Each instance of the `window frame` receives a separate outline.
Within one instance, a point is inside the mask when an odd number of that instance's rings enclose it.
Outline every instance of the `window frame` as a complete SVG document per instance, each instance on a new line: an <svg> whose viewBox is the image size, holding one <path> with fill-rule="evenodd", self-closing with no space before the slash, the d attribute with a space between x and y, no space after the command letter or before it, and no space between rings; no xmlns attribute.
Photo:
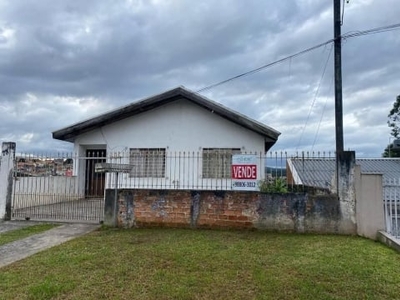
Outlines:
<svg viewBox="0 0 400 300"><path fill-rule="evenodd" d="M232 156L237 154L241 154L241 148L202 148L202 179L231 179L232 177L231 173L232 161Z"/></svg>
<svg viewBox="0 0 400 300"><path fill-rule="evenodd" d="M128 176L131 178L165 178L166 170L166 148L129 148L129 163L132 167L131 171Z"/></svg>

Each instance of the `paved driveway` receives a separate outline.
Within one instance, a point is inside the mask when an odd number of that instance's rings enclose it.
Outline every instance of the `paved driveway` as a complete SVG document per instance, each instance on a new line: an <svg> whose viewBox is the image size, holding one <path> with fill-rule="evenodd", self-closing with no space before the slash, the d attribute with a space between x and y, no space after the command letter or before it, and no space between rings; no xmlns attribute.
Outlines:
<svg viewBox="0 0 400 300"><path fill-rule="evenodd" d="M0 268L8 265L12 263L25 258L42 251L60 244L98 229L101 225L85 224L63 224L63 225L35 235L7 244L0 246ZM1 231L3 232L14 229L21 228L26 224L32 225L38 223L32 222L21 222L11 221L9 222L4 222L0 223L0 228L5 230Z"/></svg>
<svg viewBox="0 0 400 300"><path fill-rule="evenodd" d="M94 198L92 199L81 199L73 201L67 201L50 204L31 206L24 208L20 208L12 210L12 218L18 220L30 219L31 220L56 221L64 222L73 221L77 222L94 223L98 224L103 220L104 212L104 199L100 198Z"/></svg>

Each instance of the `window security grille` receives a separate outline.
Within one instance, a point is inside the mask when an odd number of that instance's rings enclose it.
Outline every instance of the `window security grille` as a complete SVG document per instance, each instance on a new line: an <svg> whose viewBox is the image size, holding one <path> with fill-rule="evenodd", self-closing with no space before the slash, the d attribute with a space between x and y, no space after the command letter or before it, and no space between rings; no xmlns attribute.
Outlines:
<svg viewBox="0 0 400 300"><path fill-rule="evenodd" d="M203 161L202 165L203 169L203 178L231 178L232 155L241 153L241 150L238 148L204 148L202 154Z"/></svg>
<svg viewBox="0 0 400 300"><path fill-rule="evenodd" d="M132 166L130 177L144 178L145 177L156 177L160 178L165 177L165 149L159 148L147 148L149 149L141 148L130 148L130 163Z"/></svg>

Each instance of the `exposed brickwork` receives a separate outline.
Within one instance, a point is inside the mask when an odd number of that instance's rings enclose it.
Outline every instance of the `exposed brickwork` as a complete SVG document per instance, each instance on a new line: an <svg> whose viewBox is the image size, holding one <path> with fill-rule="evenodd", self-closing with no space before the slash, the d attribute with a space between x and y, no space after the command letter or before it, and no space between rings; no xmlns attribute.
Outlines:
<svg viewBox="0 0 400 300"><path fill-rule="evenodd" d="M190 194L186 191L175 191L172 193L168 193L168 191L134 190L134 208L133 217L135 221L135 226L175 226L184 227L190 223L190 209L191 203ZM119 193L119 203L123 205L118 212L123 215L126 208L123 203L124 201L122 197L123 193Z"/></svg>
<svg viewBox="0 0 400 300"><path fill-rule="evenodd" d="M197 227L206 227L247 228L253 227L253 223L256 219L255 205L258 199L258 193L248 192L202 192L202 200L199 219L198 217Z"/></svg>
<svg viewBox="0 0 400 300"><path fill-rule="evenodd" d="M281 231L308 232L335 233L353 233L351 232L342 232L338 230L341 221L339 203L335 195L284 194L262 194L255 192L230 192L155 190L124 190L119 192L118 207L118 217L117 224L121 227L146 227L150 226L206 228L252 228Z"/></svg>

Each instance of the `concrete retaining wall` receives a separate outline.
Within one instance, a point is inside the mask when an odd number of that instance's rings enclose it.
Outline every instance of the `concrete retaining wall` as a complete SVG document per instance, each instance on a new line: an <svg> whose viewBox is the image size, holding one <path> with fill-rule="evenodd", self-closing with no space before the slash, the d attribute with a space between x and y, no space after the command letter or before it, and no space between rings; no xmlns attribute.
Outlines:
<svg viewBox="0 0 400 300"><path fill-rule="evenodd" d="M339 201L335 195L285 194L265 194L254 192L191 191L159 190L119 190L117 206L113 207L115 191L110 189L106 191L106 203L105 220L106 224L127 228L132 227L164 226L171 227L212 228L238 228L257 229L277 231L328 233L351 234L357 234L352 230L346 230L347 226L341 226L342 220ZM117 213L116 221L113 212L114 208Z"/></svg>

